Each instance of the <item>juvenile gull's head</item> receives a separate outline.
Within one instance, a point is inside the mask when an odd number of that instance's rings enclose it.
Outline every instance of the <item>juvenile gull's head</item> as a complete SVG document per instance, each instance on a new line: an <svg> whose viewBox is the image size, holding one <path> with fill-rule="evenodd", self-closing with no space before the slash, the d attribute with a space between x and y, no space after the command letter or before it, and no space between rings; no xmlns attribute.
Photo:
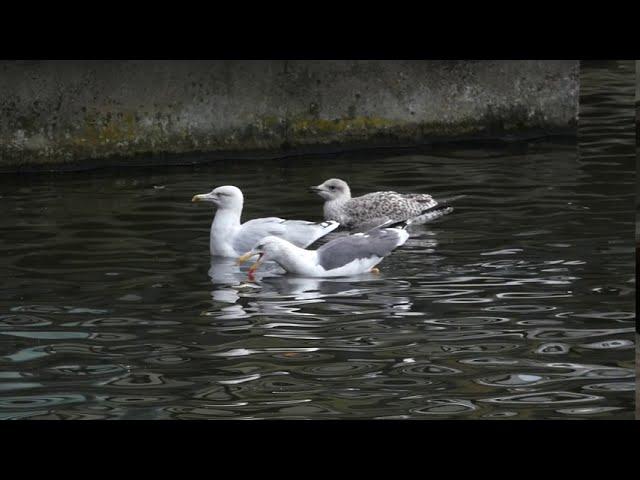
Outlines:
<svg viewBox="0 0 640 480"><path fill-rule="evenodd" d="M196 195L192 198L192 202L209 202L214 204L220 209L242 209L243 203L243 195L240 189L234 186L222 186L216 188L209 193Z"/></svg>
<svg viewBox="0 0 640 480"><path fill-rule="evenodd" d="M347 200L351 198L350 188L346 182L340 179L332 178L317 186L311 187L311 190L318 194L322 198L329 201L339 199Z"/></svg>

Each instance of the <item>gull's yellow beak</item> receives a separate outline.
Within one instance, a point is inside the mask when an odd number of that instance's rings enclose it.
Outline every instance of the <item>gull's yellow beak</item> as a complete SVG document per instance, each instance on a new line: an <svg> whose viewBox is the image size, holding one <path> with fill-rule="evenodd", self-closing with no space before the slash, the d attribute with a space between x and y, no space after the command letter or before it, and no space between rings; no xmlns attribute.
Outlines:
<svg viewBox="0 0 640 480"><path fill-rule="evenodd" d="M248 271L250 278L258 268L262 262L263 257L264 253L254 251L250 251L239 257L237 261L239 265L245 262L250 258L256 255L260 255L258 259L253 265L251 265Z"/></svg>
<svg viewBox="0 0 640 480"><path fill-rule="evenodd" d="M237 259L237 263L240 265L244 263L252 257L258 254L256 253L251 251L244 254Z"/></svg>
<svg viewBox="0 0 640 480"><path fill-rule="evenodd" d="M197 202L201 201L201 195L195 195L194 197L193 195L192 202Z"/></svg>

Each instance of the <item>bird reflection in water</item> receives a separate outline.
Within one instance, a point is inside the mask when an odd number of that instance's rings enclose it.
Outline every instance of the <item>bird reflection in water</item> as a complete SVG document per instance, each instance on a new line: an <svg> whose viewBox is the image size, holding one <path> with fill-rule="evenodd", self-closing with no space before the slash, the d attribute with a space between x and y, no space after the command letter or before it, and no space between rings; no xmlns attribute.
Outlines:
<svg viewBox="0 0 640 480"><path fill-rule="evenodd" d="M206 315L215 316L219 319L245 318L258 314L288 313L298 316L303 314L300 305L324 303L326 309L341 308L326 300L337 297L351 298L350 307L354 313L376 310L383 312L393 312L401 314L411 311L413 304L408 296L402 296L400 293L411 288L410 283L400 278L395 278L392 272L385 274L383 266L383 276L371 273L356 276L332 278L307 278L288 275L275 262L267 262L254 278L250 280L245 269L240 267L235 259L212 257L210 268L208 273L213 287L211 291L212 301L229 305L223 306L217 305L214 311L207 312ZM420 229L407 243L408 248L428 253L437 247L437 240L424 229Z"/></svg>
<svg viewBox="0 0 640 480"><path fill-rule="evenodd" d="M212 258L211 265L208 273L213 287L211 291L212 301L229 305L223 306L217 305L215 309L205 314L209 316L215 316L219 319L244 318L258 314L262 315L290 313L297 316L302 315L301 306L308 304L326 303L328 299L337 297L353 299L352 303L353 313L357 314L361 306L363 310L369 311L373 308L382 311L396 310L405 312L411 310L412 303L408 297L398 294L410 288L409 283L399 279L385 278L382 283L379 275L370 273L356 276L325 279L319 278L308 278L285 275L280 267L270 262L258 274L254 282L248 281L247 274L233 259L221 258ZM330 310L334 305L332 301L324 305ZM393 287L389 287L390 279Z"/></svg>

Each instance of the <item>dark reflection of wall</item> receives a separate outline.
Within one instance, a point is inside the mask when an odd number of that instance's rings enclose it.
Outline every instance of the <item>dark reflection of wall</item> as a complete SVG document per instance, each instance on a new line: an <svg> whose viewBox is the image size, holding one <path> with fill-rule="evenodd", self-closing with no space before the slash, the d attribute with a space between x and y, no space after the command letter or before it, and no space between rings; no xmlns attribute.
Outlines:
<svg viewBox="0 0 640 480"><path fill-rule="evenodd" d="M580 103L578 129L578 138L579 156L584 165L583 169L588 170L594 163L609 162L613 165L635 161L635 170L638 170L637 140L638 134L638 94L640 87L636 73L639 62L632 60L610 60L608 61L582 61L580 67ZM639 237L638 223L640 208L638 201L640 187L636 178L635 203L636 272L638 268L638 255ZM606 178L599 176L599 180L606 182Z"/></svg>
<svg viewBox="0 0 640 480"><path fill-rule="evenodd" d="M591 157L600 161L622 162L626 158L635 158L636 175L635 202L636 286L638 278L640 249L640 182L637 175L640 165L640 152L638 152L638 143L640 139L640 61L625 60L621 61L581 61L580 78L581 83L579 133L580 157L585 158ZM640 336L636 335L636 378L640 368L640 353L637 348ZM640 391L636 388L636 419L640 418ZM636 288L636 306L639 299ZM637 322L635 331L640 332ZM628 109L623 108L628 105Z"/></svg>
<svg viewBox="0 0 640 480"><path fill-rule="evenodd" d="M578 135L581 157L591 156L606 157L635 154L636 141L635 121L636 117L636 62L632 60L614 60L610 61L582 61L580 65L580 97Z"/></svg>
<svg viewBox="0 0 640 480"><path fill-rule="evenodd" d="M638 305L638 293L637 289L638 279L638 273L640 270L640 236L638 235L640 218L640 181L638 173L640 170L640 151L638 147L640 144L640 61L636 61L636 94L635 98L636 102L636 188L637 186L636 195L636 305ZM636 335L636 383L640 370L640 352L639 348L640 336ZM640 419L640 389L636 387L636 419ZM638 324L636 322L636 330L640 331Z"/></svg>

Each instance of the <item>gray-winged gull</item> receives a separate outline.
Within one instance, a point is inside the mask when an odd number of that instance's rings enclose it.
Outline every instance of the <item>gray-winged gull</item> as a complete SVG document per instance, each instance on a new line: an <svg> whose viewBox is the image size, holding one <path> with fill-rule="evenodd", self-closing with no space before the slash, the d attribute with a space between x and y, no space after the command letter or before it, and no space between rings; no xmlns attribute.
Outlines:
<svg viewBox="0 0 640 480"><path fill-rule="evenodd" d="M241 217L243 205L243 195L240 189L234 186L221 186L206 194L194 195L192 202L210 202L218 207L212 223L210 233L210 251L212 255L226 257L237 257L251 248L265 236L276 236L284 239L299 247L307 247L320 238L337 228L339 224L334 221L327 221L319 223L297 220L286 220L275 217L262 218L251 220L241 224Z"/></svg>
<svg viewBox="0 0 640 480"><path fill-rule="evenodd" d="M353 198L347 183L340 179L332 178L311 189L324 199L324 219L336 221L348 229L366 230L389 221L395 222L412 219L412 224L422 224L440 217L453 211L451 206L441 204L428 194L404 194L391 191L380 191Z"/></svg>
<svg viewBox="0 0 640 480"><path fill-rule="evenodd" d="M258 260L249 269L250 279L261 263L267 260L276 261L285 271L299 276L312 277L337 277L355 275L378 270L373 268L395 249L404 244L409 237L408 233L405 229L407 222L402 222L400 227L387 228L379 227L365 233L358 233L337 238L325 244L316 250L307 250L296 246L280 238L272 236L264 238L250 251L241 256L237 262L242 263L254 256L259 255Z"/></svg>

